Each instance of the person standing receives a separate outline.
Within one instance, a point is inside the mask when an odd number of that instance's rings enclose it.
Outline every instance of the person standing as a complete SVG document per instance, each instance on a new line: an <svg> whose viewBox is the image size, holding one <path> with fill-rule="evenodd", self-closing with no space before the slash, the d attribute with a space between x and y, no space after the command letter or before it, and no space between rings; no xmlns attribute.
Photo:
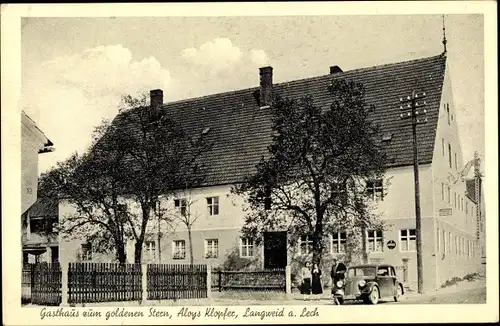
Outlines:
<svg viewBox="0 0 500 326"><path fill-rule="evenodd" d="M311 273L312 277L311 279L312 289L312 293L314 297L314 299L319 300L321 294L323 293L321 279L322 272L317 263L314 263L313 266Z"/></svg>
<svg viewBox="0 0 500 326"><path fill-rule="evenodd" d="M342 280L344 279L344 275L347 269L345 265L343 263L339 262L337 258L335 258L337 257L333 258L333 264L331 270L332 288L334 288L334 287L337 282L337 281Z"/></svg>
<svg viewBox="0 0 500 326"><path fill-rule="evenodd" d="M311 270L311 266L310 262L306 262L304 267L302 267L301 272L301 277L302 281L301 288L301 292L304 296L304 300L308 300L310 293L311 295L311 277L312 279Z"/></svg>

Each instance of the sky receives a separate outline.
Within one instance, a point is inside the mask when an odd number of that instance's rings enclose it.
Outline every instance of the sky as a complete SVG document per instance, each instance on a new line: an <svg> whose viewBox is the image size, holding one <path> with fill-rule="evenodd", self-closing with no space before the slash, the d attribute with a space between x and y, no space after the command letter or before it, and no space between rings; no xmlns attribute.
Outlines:
<svg viewBox="0 0 500 326"><path fill-rule="evenodd" d="M127 94L133 95L159 88L164 90L164 102L257 86L259 82L258 68L269 65L273 67L273 81L279 82L327 74L331 65L337 65L346 70L415 59L440 54L443 50L442 15L377 15L329 16L253 16L231 17L173 17L47 18L37 17L21 19L21 108L34 120L55 145L55 152L39 156L39 172L43 173L75 151L82 152L90 143L92 130L102 119L116 116L121 95ZM472 159L475 149L484 158L485 134L484 67L484 23L482 14L445 15L448 62L464 161Z"/></svg>

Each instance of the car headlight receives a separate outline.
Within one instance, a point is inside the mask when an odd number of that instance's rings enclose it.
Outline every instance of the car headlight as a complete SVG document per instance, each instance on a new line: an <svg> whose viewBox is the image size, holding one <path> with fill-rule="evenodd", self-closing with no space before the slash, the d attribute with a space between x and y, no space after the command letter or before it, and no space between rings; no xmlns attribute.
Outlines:
<svg viewBox="0 0 500 326"><path fill-rule="evenodd" d="M361 280L358 282L358 286L360 287L364 287L366 285L366 281L365 280Z"/></svg>
<svg viewBox="0 0 500 326"><path fill-rule="evenodd" d="M342 287L343 286L343 282L340 280L336 282L336 286L338 287Z"/></svg>

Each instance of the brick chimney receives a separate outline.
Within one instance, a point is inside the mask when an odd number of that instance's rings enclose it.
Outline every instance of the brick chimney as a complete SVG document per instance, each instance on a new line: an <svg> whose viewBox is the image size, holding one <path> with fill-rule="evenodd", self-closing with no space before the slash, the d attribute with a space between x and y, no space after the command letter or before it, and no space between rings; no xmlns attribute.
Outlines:
<svg viewBox="0 0 500 326"><path fill-rule="evenodd" d="M334 74L339 73L344 71L338 66L336 65L334 66L330 66L330 74Z"/></svg>
<svg viewBox="0 0 500 326"><path fill-rule="evenodd" d="M273 97L272 93L273 83L272 79L273 75L272 70L274 69L268 65L267 67L263 67L259 69L260 77L260 107L271 105Z"/></svg>
<svg viewBox="0 0 500 326"><path fill-rule="evenodd" d="M157 110L160 109L163 105L163 91L160 89L150 90L150 103L151 107L153 110Z"/></svg>

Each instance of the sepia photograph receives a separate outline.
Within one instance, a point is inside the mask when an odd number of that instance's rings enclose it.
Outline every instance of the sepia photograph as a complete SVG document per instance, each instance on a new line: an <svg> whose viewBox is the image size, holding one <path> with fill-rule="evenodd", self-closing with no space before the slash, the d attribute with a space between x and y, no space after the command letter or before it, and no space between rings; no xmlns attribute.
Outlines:
<svg viewBox="0 0 500 326"><path fill-rule="evenodd" d="M341 3L324 4L326 11L285 11L285 3L249 4L248 14L236 4L236 13L223 15L219 5L197 4L204 14L175 10L175 4L153 4L149 16L131 10L124 16L110 4L101 15L84 15L77 5L62 5L60 12L49 10L35 16L38 5L30 5L17 19L19 34L19 85L14 106L1 109L17 117L19 166L20 194L14 202L7 232L3 210L2 234L21 246L4 247L3 267L13 271L7 282L20 295L8 301L18 314L9 325L26 313L40 323L201 323L346 322L358 320L352 314L376 313L368 322L390 322L386 311L399 311L405 321L404 309L439 309L455 304L454 310L488 307L490 321L498 320L498 312L487 306L498 301L498 269L498 234L493 232L497 226L497 196L488 187L497 188L496 155L485 142L496 141L496 130L487 130L487 119L496 119L497 109L487 98L487 67L487 28L492 18L483 9L464 13L449 6L440 10L388 12L334 11ZM8 163L2 132L2 171ZM6 265L5 252L17 250L10 258Z"/></svg>

